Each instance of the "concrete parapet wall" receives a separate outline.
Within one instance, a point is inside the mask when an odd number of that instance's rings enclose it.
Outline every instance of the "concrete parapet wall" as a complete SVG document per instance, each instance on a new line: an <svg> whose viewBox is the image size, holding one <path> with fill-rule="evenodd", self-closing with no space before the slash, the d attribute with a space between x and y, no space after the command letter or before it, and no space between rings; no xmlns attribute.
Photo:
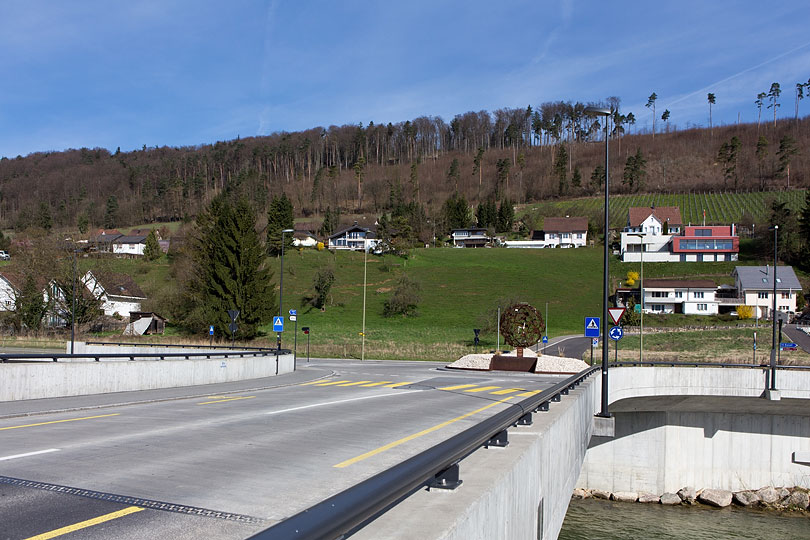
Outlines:
<svg viewBox="0 0 810 540"><path fill-rule="evenodd" d="M262 357L174 360L148 360L136 361L12 363L0 364L0 374L4 383L0 387L0 402L7 401L71 396L200 385L276 376L276 355ZM278 356L278 374L293 371L293 355Z"/></svg>
<svg viewBox="0 0 810 540"><path fill-rule="evenodd" d="M810 488L810 465L793 460L794 453L810 452L810 373L804 371L777 371L777 387L781 392L781 401L770 401L761 397L765 388L765 373L756 369L635 367L612 369L610 373L610 407L615 419L615 438L593 437L576 487L618 492L673 493L685 486L739 491L770 486L801 487Z"/></svg>
<svg viewBox="0 0 810 540"><path fill-rule="evenodd" d="M552 403L549 411L533 414L534 425L509 429L509 447L480 449L460 462L460 475L463 483L457 490L450 492L420 490L356 533L352 538L367 540L424 538L448 540L494 539L527 540L556 538L559 534L592 431L593 414L599 403L600 376L595 374L557 403Z"/></svg>

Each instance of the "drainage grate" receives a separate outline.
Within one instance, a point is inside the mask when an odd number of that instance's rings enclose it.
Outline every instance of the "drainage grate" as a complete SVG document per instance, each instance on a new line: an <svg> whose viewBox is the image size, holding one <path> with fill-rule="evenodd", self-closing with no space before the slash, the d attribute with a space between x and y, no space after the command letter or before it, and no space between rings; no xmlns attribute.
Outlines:
<svg viewBox="0 0 810 540"><path fill-rule="evenodd" d="M0 484L4 484L43 490L59 493L84 497L94 499L114 502L157 510L221 519L243 523L264 523L265 519L245 515L190 506L102 492L47 483L31 481L4 476L0 476Z"/></svg>

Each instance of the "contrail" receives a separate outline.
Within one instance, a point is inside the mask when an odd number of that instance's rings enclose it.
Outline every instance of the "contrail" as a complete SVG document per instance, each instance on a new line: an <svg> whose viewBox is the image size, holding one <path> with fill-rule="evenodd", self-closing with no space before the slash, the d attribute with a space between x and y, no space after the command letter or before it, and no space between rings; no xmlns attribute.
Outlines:
<svg viewBox="0 0 810 540"><path fill-rule="evenodd" d="M810 42L807 42L770 59L748 68L728 77L704 87L673 101L668 103L668 105L673 105L678 103L719 85L729 81L741 75L759 68L775 61L806 47L810 46Z"/></svg>

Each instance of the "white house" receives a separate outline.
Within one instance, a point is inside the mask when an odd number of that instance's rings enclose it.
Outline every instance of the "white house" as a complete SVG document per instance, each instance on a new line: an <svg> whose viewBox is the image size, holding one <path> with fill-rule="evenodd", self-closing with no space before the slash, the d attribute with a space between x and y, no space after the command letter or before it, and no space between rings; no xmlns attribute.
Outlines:
<svg viewBox="0 0 810 540"><path fill-rule="evenodd" d="M643 282L644 302L644 312L664 314L677 313L703 315L718 315L718 301L716 297L717 286L712 280L684 280L648 279Z"/></svg>
<svg viewBox="0 0 810 540"><path fill-rule="evenodd" d="M134 236L121 236L112 240L112 250L114 254L143 256L146 242L146 236L142 235L136 235Z"/></svg>
<svg viewBox="0 0 810 540"><path fill-rule="evenodd" d="M101 307L105 315L110 316L118 315L122 317L128 318L131 312L141 311L141 302L146 299L145 295L130 276L123 274L116 274L108 273L96 275L92 271L88 271L82 280L93 295L101 301Z"/></svg>
<svg viewBox="0 0 810 540"><path fill-rule="evenodd" d="M737 266L732 273L741 302L745 305L756 307L755 318L770 318L773 306L774 266ZM791 266L778 266L775 271L777 300L776 305L777 310L793 314L797 311L797 293L803 289Z"/></svg>
<svg viewBox="0 0 810 540"><path fill-rule="evenodd" d="M643 259L647 262L666 262L671 260L670 244L673 236L680 233L682 225L679 207L630 207L628 214L628 222L621 234L621 253L623 262L639 262L642 256L640 251L644 251ZM638 236L643 234L643 238Z"/></svg>
<svg viewBox="0 0 810 540"><path fill-rule="evenodd" d="M544 241L547 248L553 248L557 247L564 248L573 247L575 248L587 245L587 237L588 221L587 217L567 217L545 217L543 227Z"/></svg>
<svg viewBox="0 0 810 540"><path fill-rule="evenodd" d="M331 249L356 250L360 251L367 250L373 250L379 242L374 232L370 228L362 227L355 222L352 226L339 231L330 236L328 240L328 247Z"/></svg>
<svg viewBox="0 0 810 540"><path fill-rule="evenodd" d="M451 232L452 243L454 247L461 247L472 248L483 247L490 242L490 238L487 235L487 230L484 228L470 227L472 228L454 229Z"/></svg>

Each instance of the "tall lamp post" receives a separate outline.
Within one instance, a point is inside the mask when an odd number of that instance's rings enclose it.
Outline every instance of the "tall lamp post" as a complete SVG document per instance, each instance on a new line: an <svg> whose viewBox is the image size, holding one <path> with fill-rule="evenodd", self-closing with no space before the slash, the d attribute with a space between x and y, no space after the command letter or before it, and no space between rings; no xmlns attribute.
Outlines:
<svg viewBox="0 0 810 540"><path fill-rule="evenodd" d="M364 250L364 270L363 293L363 307L362 320L361 343L361 361L364 361L365 341L365 332L366 310L366 299L367 277L367 258L369 246L366 243Z"/></svg>
<svg viewBox="0 0 810 540"><path fill-rule="evenodd" d="M644 303L643 274L643 261L644 245L643 240L645 236L645 233L636 233L629 235L640 238L641 257L640 258L640 310L640 340L639 363L643 363L643 325Z"/></svg>
<svg viewBox="0 0 810 540"><path fill-rule="evenodd" d="M777 314L777 302L776 298L777 292L777 257L778 225L774 225L772 228L774 232L774 252L773 273L772 282L773 280L772 318L772 346L770 356L770 369L771 373L770 380L770 390L776 390L775 382L777 345L776 336Z"/></svg>
<svg viewBox="0 0 810 540"><path fill-rule="evenodd" d="M74 355L75 331L76 296L77 264L77 249L73 248L73 272L72 295L71 324L71 345L70 354Z"/></svg>
<svg viewBox="0 0 810 540"><path fill-rule="evenodd" d="M284 262L285 234L294 233L294 229L284 229L280 232L282 233L281 242L281 253L280 276L279 306L278 316L283 318L283 286ZM281 332L277 332L277 349L281 350Z"/></svg>
<svg viewBox="0 0 810 540"><path fill-rule="evenodd" d="M609 118L612 113L610 108L588 106L585 110L585 114L605 117L605 179L604 202L604 251L603 274L603 302L602 327L602 371L601 410L598 416L605 417L610 417L608 409L608 331L607 327L608 313L609 278L609 132L608 128Z"/></svg>

